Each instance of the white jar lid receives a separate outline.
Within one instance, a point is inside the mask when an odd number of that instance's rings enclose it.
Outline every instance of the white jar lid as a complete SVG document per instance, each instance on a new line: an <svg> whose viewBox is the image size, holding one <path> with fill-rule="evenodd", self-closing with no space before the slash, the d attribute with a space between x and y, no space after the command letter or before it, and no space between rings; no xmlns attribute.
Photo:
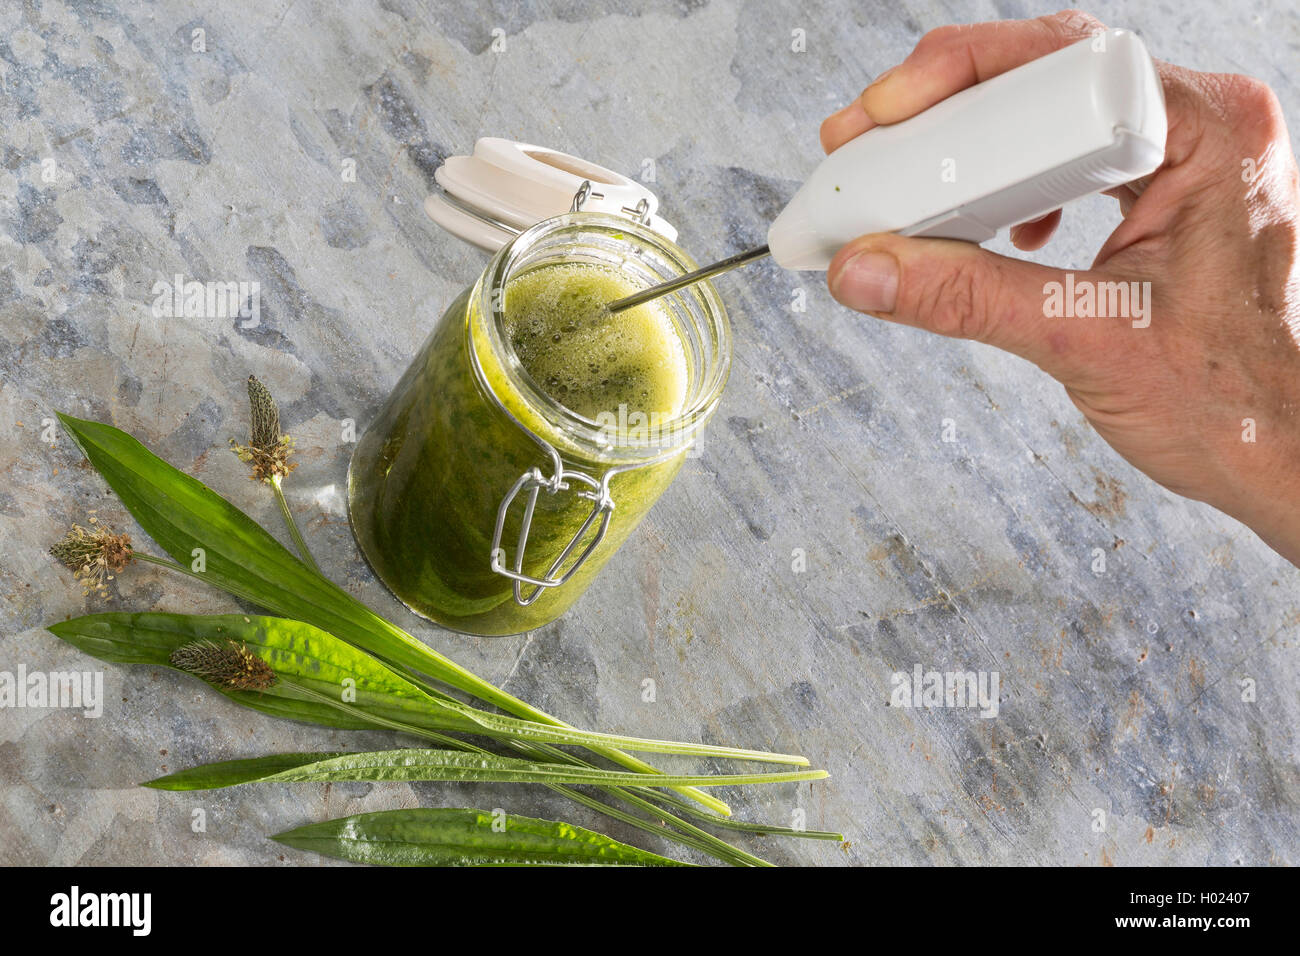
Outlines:
<svg viewBox="0 0 1300 956"><path fill-rule="evenodd" d="M434 173L440 191L425 198L424 211L444 230L483 249L494 252L519 232L542 220L569 212L584 180L592 185L581 207L583 211L596 211L638 219L671 241L676 241L677 230L657 214L658 198L644 186L616 172L574 156L548 148L495 137L481 137L476 143L472 156L451 156Z"/></svg>

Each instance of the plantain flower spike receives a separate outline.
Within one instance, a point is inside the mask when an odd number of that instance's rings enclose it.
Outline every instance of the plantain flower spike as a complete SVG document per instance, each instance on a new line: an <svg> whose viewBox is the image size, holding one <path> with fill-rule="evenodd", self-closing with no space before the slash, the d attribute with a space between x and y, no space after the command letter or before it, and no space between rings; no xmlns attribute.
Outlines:
<svg viewBox="0 0 1300 956"><path fill-rule="evenodd" d="M230 439L231 449L240 459L252 466L251 479L270 483L277 482L295 469L297 464L288 461L293 452L293 440L290 436L281 434L278 410L273 397L265 385L250 374L247 385L250 404L250 439L248 445L241 445Z"/></svg>
<svg viewBox="0 0 1300 956"><path fill-rule="evenodd" d="M174 650L168 659L173 666L222 688L233 690L265 690L277 682L276 674L269 664L257 656L243 644L230 640L220 643L209 640L200 640L187 643Z"/></svg>
<svg viewBox="0 0 1300 956"><path fill-rule="evenodd" d="M64 537L50 549L50 554L74 573L74 577L81 583L86 594L107 597L107 584L131 562L133 553L129 534L114 534L110 529L94 527L90 529L74 524ZM94 526L98 520L92 516L89 522Z"/></svg>

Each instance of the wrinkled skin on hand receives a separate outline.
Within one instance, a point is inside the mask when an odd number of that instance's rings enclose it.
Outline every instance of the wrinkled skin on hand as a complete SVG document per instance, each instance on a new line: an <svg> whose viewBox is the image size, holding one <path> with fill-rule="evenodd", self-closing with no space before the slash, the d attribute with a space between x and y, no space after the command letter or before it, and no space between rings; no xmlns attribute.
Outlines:
<svg viewBox="0 0 1300 956"><path fill-rule="evenodd" d="M1054 376L1097 432L1134 466L1177 494L1207 502L1243 522L1293 563L1300 563L1300 278L1297 248L1300 189L1295 158L1277 98L1263 82L1244 76L1202 73L1159 62L1169 122L1165 160L1152 176L1109 192L1118 202L1124 219L1102 246L1088 272L1075 271L1075 281L1151 283L1150 326L1136 329L1130 318L1047 317L1044 308L1046 283L1064 281L1065 271L1004 257L963 242L880 235L864 236L842 249L827 273L831 293L847 306L937 333L981 341L1015 352ZM873 83L858 99L823 122L821 143L828 152L875 125L898 122L975 83L1091 35L1104 25L1086 14L1070 11L1032 20L945 27L926 34L906 60ZM1011 230L1016 247L1030 251L1046 244L1062 218L1060 210ZM892 260L898 271L882 310L878 277Z"/></svg>

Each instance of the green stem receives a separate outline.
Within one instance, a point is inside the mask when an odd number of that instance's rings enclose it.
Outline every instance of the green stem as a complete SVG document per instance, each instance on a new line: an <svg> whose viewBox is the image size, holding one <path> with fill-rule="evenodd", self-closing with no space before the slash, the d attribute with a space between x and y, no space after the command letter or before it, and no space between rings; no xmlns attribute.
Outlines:
<svg viewBox="0 0 1300 956"><path fill-rule="evenodd" d="M706 853L710 856L736 866L773 866L766 860L746 851L648 802L661 797L666 800L668 795L645 786L637 787L597 787L615 799L644 810L665 826L671 827L677 832L666 832L646 822L556 783L551 789L609 816ZM547 744L510 740L510 747L525 756L538 760L592 767L596 764ZM404 677L436 700L455 702L456 698L448 695L405 667L395 665ZM695 817L720 825L731 823L728 819L698 810L680 797L672 797L673 802L690 812ZM752 827L760 832L780 832L782 827L766 827L753 823L736 823L734 830L748 830ZM490 751L473 747L479 754ZM803 836L802 832L791 830L792 834Z"/></svg>
<svg viewBox="0 0 1300 956"><path fill-rule="evenodd" d="M565 786L552 785L551 789L606 816L626 823L646 832L694 849L727 863L739 866L772 867L772 864L735 847L702 830L698 832L703 839L681 832L674 832ZM633 804L644 803L620 788L602 787L598 788L616 798ZM649 807L650 811L668 823L675 818L661 813Z"/></svg>
<svg viewBox="0 0 1300 956"><path fill-rule="evenodd" d="M664 786L721 786L810 781L827 777L827 772L819 770L808 770L751 774L719 774L665 775ZM331 697L283 675L279 675L280 681L307 697L397 731L417 733L446 744L454 739L442 734L400 721L375 715L366 709ZM636 786L631 774L625 774L623 779L610 782L620 786Z"/></svg>
<svg viewBox="0 0 1300 956"><path fill-rule="evenodd" d="M753 865L770 866L770 864L654 807L642 799L613 786L598 788L620 799L643 807L678 829L678 833L670 834L648 822L593 799L565 785L547 784L550 789L609 816L637 827L647 832L668 838L735 865ZM436 732L379 716L330 697L295 682L286 682L305 695L384 727L429 739L459 750L491 755L489 750ZM521 743L516 748L528 753L527 746Z"/></svg>
<svg viewBox="0 0 1300 956"><path fill-rule="evenodd" d="M441 705L479 725L479 732L546 743L584 747L591 750L615 746L634 751L695 756L707 756L726 759L808 766L808 760L800 756L690 743L641 738L572 729L492 714L458 702L440 701Z"/></svg>
<svg viewBox="0 0 1300 956"><path fill-rule="evenodd" d="M765 824L736 821L700 810L681 798L644 786L600 788L618 799L642 807L666 824L684 833L700 834L712 841L747 857L746 865L772 866L772 864L731 845L658 807L650 805L646 801L668 804L712 825L735 831L766 835L787 836L810 839L843 841L844 835L828 831L810 831ZM510 747L534 759L594 767L591 762L547 744L512 740ZM455 698L451 697L408 669L397 665L404 677L430 696L440 700L455 702Z"/></svg>
<svg viewBox="0 0 1300 956"><path fill-rule="evenodd" d="M377 626L383 626L398 643L388 655L397 664L432 676L506 712L534 722L572 730L573 726L538 709L479 677L438 652L417 640L409 633L376 615ZM620 750L605 746L592 746L587 749L627 768L651 775L663 773L650 764ZM731 811L726 803L696 788L674 788L678 792L724 816L729 816Z"/></svg>
<svg viewBox="0 0 1300 956"><path fill-rule="evenodd" d="M660 803L671 805L679 810L715 826L733 831L764 835L844 842L844 834L831 831L803 830L794 828L740 821L709 814L672 794L647 789L645 791L647 797Z"/></svg>
<svg viewBox="0 0 1300 956"><path fill-rule="evenodd" d="M742 822L704 812L681 798L643 785L633 785L628 787L644 798L662 804L668 804L679 810L715 826L734 831L765 835L782 836L842 842L844 838L842 834L828 831L812 831L759 823ZM526 752L535 759L547 762L561 762L588 767L596 766L577 756L544 744L528 744L518 743L513 745L518 750ZM653 808L653 812L673 817L661 809ZM778 782L770 774L764 782Z"/></svg>
<svg viewBox="0 0 1300 956"><path fill-rule="evenodd" d="M310 552L290 509L282 489L282 479L280 475L273 475L270 482L273 488L279 507L282 516L302 561L319 575L320 569Z"/></svg>

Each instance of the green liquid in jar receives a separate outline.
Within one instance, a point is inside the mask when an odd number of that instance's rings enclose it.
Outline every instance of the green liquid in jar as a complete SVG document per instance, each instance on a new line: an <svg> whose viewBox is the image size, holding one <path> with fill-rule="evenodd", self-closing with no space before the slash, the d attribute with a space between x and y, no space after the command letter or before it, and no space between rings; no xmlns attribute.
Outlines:
<svg viewBox="0 0 1300 956"><path fill-rule="evenodd" d="M573 602L671 482L682 464L683 453L615 475L609 487L616 503L605 538L589 560L563 586L546 589L534 603L522 607L514 601L513 582L489 568L491 544L499 503L522 473L535 467L548 476L553 466L538 444L484 395L468 354L471 343L492 391L518 420L553 443L557 437L488 346L469 290L450 307L359 442L349 471L349 504L354 532L369 562L388 587L411 609L446 626L476 634L507 634L528 630L553 620ZM613 315L603 305L642 288L629 277L608 266L573 262L541 265L510 279L504 291L505 335L509 347L537 388L576 414L594 421L607 414L625 421L637 411L671 421L687 401L691 370L674 320L662 303L653 302ZM524 573L541 578L591 512L592 502L573 493L587 488L575 482L570 493L539 494L525 554ZM518 497L508 514L501 543L513 567L524 495ZM565 464L598 478L611 466L562 447Z"/></svg>

